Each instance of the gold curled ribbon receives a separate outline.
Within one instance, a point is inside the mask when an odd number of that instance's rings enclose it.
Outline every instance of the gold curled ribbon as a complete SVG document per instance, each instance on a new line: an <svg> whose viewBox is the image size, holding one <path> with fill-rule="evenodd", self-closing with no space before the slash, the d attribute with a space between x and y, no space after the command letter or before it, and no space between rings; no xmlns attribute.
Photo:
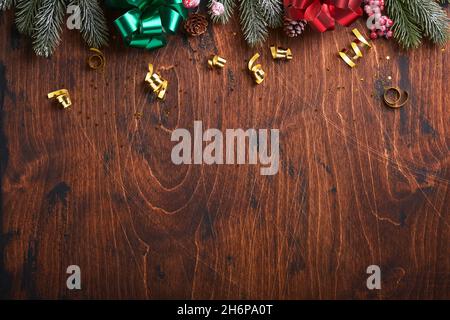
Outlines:
<svg viewBox="0 0 450 320"><path fill-rule="evenodd" d="M339 53L339 55L344 61L346 63L353 69L356 65L355 61L356 62L359 58L363 57L362 48L367 47L370 49L372 47L369 42L365 39L359 31L355 27L352 31L356 38L351 42L351 46L355 55L351 56L351 54L349 57L350 50L346 49L342 49Z"/></svg>
<svg viewBox="0 0 450 320"><path fill-rule="evenodd" d="M89 50L94 53L87 58L87 62L90 68L95 70L100 68L104 68L106 64L106 60L104 56L103 52L95 48L90 48Z"/></svg>
<svg viewBox="0 0 450 320"><path fill-rule="evenodd" d="M262 68L261 64L255 64L256 60L260 57L259 53L255 53L248 63L248 69L252 72L254 79L257 84L261 84L264 81L265 77L265 73L263 69Z"/></svg>
<svg viewBox="0 0 450 320"><path fill-rule="evenodd" d="M226 59L223 58L217 55L213 55L208 61L208 66L211 68L217 67L218 68L223 68L227 62Z"/></svg>
<svg viewBox="0 0 450 320"><path fill-rule="evenodd" d="M406 90L402 90L398 87L386 87L385 86L384 91L383 99L387 106L391 108L400 108L404 106L408 101L409 99L409 95L407 91ZM395 92L396 98L392 99L388 97L388 92Z"/></svg>
<svg viewBox="0 0 450 320"><path fill-rule="evenodd" d="M353 33L359 41L365 45L370 48L372 47L368 41L364 38L357 28L354 28L352 31Z"/></svg>
<svg viewBox="0 0 450 320"><path fill-rule="evenodd" d="M357 65L356 64L354 61L355 59L355 61L359 58L357 55L351 58L346 54L351 50L346 49L342 49L339 53L340 57L352 68L353 68Z"/></svg>
<svg viewBox="0 0 450 320"><path fill-rule="evenodd" d="M66 89L61 89L59 90L58 90L48 93L48 99L51 99L56 98L58 102L62 105L63 109L69 108L72 105L68 90Z"/></svg>
<svg viewBox="0 0 450 320"><path fill-rule="evenodd" d="M358 41L360 40L356 40L352 42L351 45L352 48L358 58L355 59L357 59L363 56L360 45L362 42Z"/></svg>
<svg viewBox="0 0 450 320"><path fill-rule="evenodd" d="M145 78L145 82L149 83L150 86L159 99L164 99L168 85L168 81L162 78L159 74L155 72L154 74L153 70L153 66L150 62L148 66L149 70Z"/></svg>
<svg viewBox="0 0 450 320"><path fill-rule="evenodd" d="M293 57L292 52L290 48L282 48L277 46L271 45L270 48L273 59L280 59L291 60Z"/></svg>

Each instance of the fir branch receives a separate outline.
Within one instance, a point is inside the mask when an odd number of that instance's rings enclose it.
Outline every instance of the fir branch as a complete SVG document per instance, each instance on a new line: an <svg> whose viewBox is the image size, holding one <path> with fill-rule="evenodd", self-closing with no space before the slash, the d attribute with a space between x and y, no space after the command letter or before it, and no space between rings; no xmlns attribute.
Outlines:
<svg viewBox="0 0 450 320"><path fill-rule="evenodd" d="M259 4L259 0L241 0L240 5L240 18L241 26L245 39L250 46L254 46L263 43L266 39L268 35L268 26L264 18L263 13Z"/></svg>
<svg viewBox="0 0 450 320"><path fill-rule="evenodd" d="M233 14L236 4L236 0L215 0L218 2L222 3L224 6L224 12L222 15L218 16L212 16L211 18L215 24L216 23L226 24L230 19ZM209 1L209 8L211 9L214 0L210 0L212 1Z"/></svg>
<svg viewBox="0 0 450 320"><path fill-rule="evenodd" d="M108 28L105 16L102 9L99 4L97 0L72 0L71 4L79 6L81 13L81 33L84 39L90 47L99 48L108 44Z"/></svg>
<svg viewBox="0 0 450 320"><path fill-rule="evenodd" d="M0 0L0 10L6 10L11 8L14 4L14 0Z"/></svg>
<svg viewBox="0 0 450 320"><path fill-rule="evenodd" d="M60 0L42 0L42 4L39 8L35 19L35 23L33 35L33 47L36 54L40 56L48 57L53 54L54 51L60 42L61 38L62 24L66 6L64 1Z"/></svg>
<svg viewBox="0 0 450 320"><path fill-rule="evenodd" d="M404 49L416 48L420 46L422 37L420 28L415 24L411 16L403 4L401 0L390 0L386 2L388 15L394 22L393 28L394 36L402 47L406 48Z"/></svg>
<svg viewBox="0 0 450 320"><path fill-rule="evenodd" d="M16 16L15 20L18 31L26 35L31 36L33 32L34 20L37 14L40 3L41 5L41 0L16 0Z"/></svg>
<svg viewBox="0 0 450 320"><path fill-rule="evenodd" d="M281 26L282 25L283 9L283 4L281 0L259 0L259 4L263 13L263 15L269 27L273 28L277 28Z"/></svg>
<svg viewBox="0 0 450 320"><path fill-rule="evenodd" d="M444 45L449 37L449 20L446 13L440 7L436 2L428 0L403 0L404 3L409 10L412 16L419 26L423 31L424 35L434 43L440 45Z"/></svg>
<svg viewBox="0 0 450 320"><path fill-rule="evenodd" d="M449 4L449 0L437 0L441 5L445 5Z"/></svg>
<svg viewBox="0 0 450 320"><path fill-rule="evenodd" d="M395 21L393 26L394 36L402 46L408 49L418 47L421 43L421 39L424 35L436 44L443 45L448 41L449 35L449 20L445 12L441 9L437 3L432 0L388 0L387 5L388 16Z"/></svg>

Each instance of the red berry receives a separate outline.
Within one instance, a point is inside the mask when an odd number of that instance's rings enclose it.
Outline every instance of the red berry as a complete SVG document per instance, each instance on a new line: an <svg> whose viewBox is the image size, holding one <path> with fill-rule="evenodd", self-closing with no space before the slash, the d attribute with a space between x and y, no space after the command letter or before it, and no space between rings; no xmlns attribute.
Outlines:
<svg viewBox="0 0 450 320"><path fill-rule="evenodd" d="M378 37L376 32L372 32L370 35L370 38L373 40L377 39Z"/></svg>
<svg viewBox="0 0 450 320"><path fill-rule="evenodd" d="M198 7L200 3L200 0L184 0L182 1L184 6L184 7L190 9Z"/></svg>

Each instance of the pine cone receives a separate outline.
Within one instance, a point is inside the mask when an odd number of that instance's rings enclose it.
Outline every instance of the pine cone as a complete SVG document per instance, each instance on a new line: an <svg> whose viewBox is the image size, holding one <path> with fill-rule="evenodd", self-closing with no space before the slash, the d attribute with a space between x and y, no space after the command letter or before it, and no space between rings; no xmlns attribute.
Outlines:
<svg viewBox="0 0 450 320"><path fill-rule="evenodd" d="M296 21L284 16L284 30L288 37L294 37L298 36L302 34L307 24L307 20L300 20Z"/></svg>
<svg viewBox="0 0 450 320"><path fill-rule="evenodd" d="M208 22L207 18L203 15L194 13L194 14L189 15L189 16L185 22L184 27L184 28L189 35L193 36L197 36L202 34L207 31Z"/></svg>

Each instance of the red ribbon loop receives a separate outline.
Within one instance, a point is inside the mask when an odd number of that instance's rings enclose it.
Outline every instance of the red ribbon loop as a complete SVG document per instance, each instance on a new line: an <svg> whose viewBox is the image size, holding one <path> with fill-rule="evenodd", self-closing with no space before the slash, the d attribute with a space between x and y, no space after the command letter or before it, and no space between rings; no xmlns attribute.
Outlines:
<svg viewBox="0 0 450 320"><path fill-rule="evenodd" d="M287 15L290 19L297 20L306 20L315 28L320 32L324 32L328 30L333 30L336 22L344 26L348 26L358 19L362 15L363 11L361 5L362 0L284 0L284 5L286 9Z"/></svg>

